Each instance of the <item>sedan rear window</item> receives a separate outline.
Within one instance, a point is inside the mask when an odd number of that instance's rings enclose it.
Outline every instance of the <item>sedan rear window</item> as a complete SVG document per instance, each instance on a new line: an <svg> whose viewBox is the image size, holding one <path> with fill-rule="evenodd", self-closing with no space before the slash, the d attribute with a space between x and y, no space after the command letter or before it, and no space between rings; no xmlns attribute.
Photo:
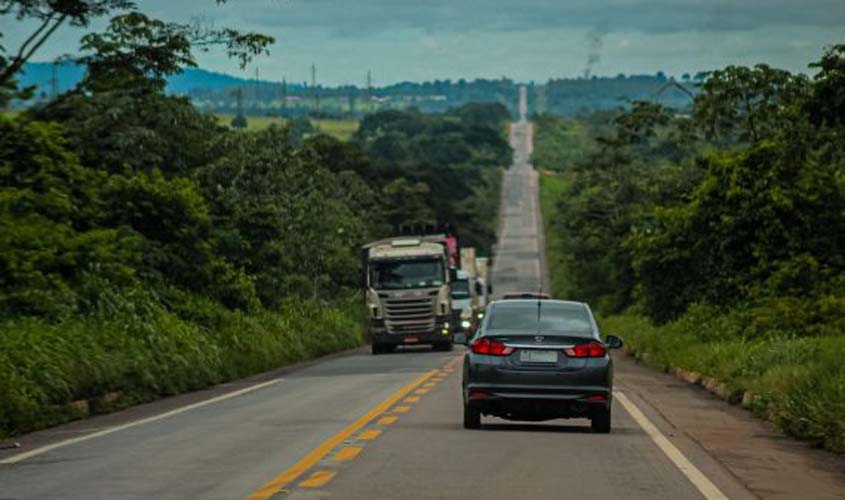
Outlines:
<svg viewBox="0 0 845 500"><path fill-rule="evenodd" d="M487 330L506 331L510 334L521 334L532 335L538 332L558 332L576 335L590 336L592 332L592 325L587 308L580 304L555 303L546 301L535 301L521 301L517 303L500 303L492 309L486 328Z"/></svg>

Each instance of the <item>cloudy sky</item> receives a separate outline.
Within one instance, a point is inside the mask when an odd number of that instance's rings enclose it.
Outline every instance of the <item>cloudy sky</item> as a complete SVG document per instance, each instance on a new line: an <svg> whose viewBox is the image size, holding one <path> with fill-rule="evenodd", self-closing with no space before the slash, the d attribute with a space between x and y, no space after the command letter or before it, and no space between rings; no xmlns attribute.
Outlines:
<svg viewBox="0 0 845 500"><path fill-rule="evenodd" d="M826 45L845 42L845 0L241 0L230 0L222 7L213 0L139 0L139 10L160 19L184 22L200 16L215 25L264 32L278 39L269 56L259 59L248 71L252 75L257 64L263 79L298 81L310 80L310 65L315 63L321 84L364 83L367 71L371 69L377 86L407 80L498 78L505 75L519 81L545 81L550 78L582 76L592 53L592 73L600 75L665 72L673 76L735 64L765 63L795 71L807 71L807 62L816 59ZM49 60L59 54L73 52L82 32L66 28L38 53L36 60ZM5 46L12 48L33 26L0 17ZM203 68L240 75L237 65L218 52L199 56Z"/></svg>

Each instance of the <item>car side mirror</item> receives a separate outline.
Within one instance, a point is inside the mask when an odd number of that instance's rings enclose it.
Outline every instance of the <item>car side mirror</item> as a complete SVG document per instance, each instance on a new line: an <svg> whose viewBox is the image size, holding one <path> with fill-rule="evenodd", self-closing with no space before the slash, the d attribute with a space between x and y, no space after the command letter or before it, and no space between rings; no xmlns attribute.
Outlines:
<svg viewBox="0 0 845 500"><path fill-rule="evenodd" d="M462 345L466 345L468 340L467 337L466 333L460 332L461 333L457 333L453 334L453 343L456 344Z"/></svg>
<svg viewBox="0 0 845 500"><path fill-rule="evenodd" d="M608 348L613 349L618 349L622 347L624 343L621 337L614 335L607 335L605 341Z"/></svg>
<svg viewBox="0 0 845 500"><path fill-rule="evenodd" d="M476 282L475 285L475 291L477 295L483 295L484 293L484 289L481 283L480 282Z"/></svg>
<svg viewBox="0 0 845 500"><path fill-rule="evenodd" d="M492 284L487 284L487 292L488 294L492 294L493 293L493 289Z"/></svg>

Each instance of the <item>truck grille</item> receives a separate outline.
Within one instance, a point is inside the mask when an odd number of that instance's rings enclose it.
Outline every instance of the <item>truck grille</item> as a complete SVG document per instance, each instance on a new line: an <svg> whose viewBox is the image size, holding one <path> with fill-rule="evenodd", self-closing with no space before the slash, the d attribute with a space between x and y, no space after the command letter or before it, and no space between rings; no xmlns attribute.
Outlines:
<svg viewBox="0 0 845 500"><path fill-rule="evenodd" d="M386 326L389 333L398 334L421 334L433 332L435 325L433 314L433 297L417 297L401 299L385 299Z"/></svg>

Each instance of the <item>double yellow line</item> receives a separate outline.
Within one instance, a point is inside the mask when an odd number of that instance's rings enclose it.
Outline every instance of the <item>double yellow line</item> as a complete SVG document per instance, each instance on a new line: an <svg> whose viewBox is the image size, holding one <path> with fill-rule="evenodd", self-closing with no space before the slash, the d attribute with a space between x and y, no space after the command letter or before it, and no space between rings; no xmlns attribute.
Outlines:
<svg viewBox="0 0 845 500"><path fill-rule="evenodd" d="M309 453L293 466L283 472L248 496L248 500L266 500L278 493L287 485L294 481L325 458L329 453L360 430L387 411L396 403L440 372L435 369L427 372L406 385ZM319 481L323 484L334 476L335 471L324 471L323 475L319 477L312 476L309 480ZM453 367L455 359L446 366Z"/></svg>

